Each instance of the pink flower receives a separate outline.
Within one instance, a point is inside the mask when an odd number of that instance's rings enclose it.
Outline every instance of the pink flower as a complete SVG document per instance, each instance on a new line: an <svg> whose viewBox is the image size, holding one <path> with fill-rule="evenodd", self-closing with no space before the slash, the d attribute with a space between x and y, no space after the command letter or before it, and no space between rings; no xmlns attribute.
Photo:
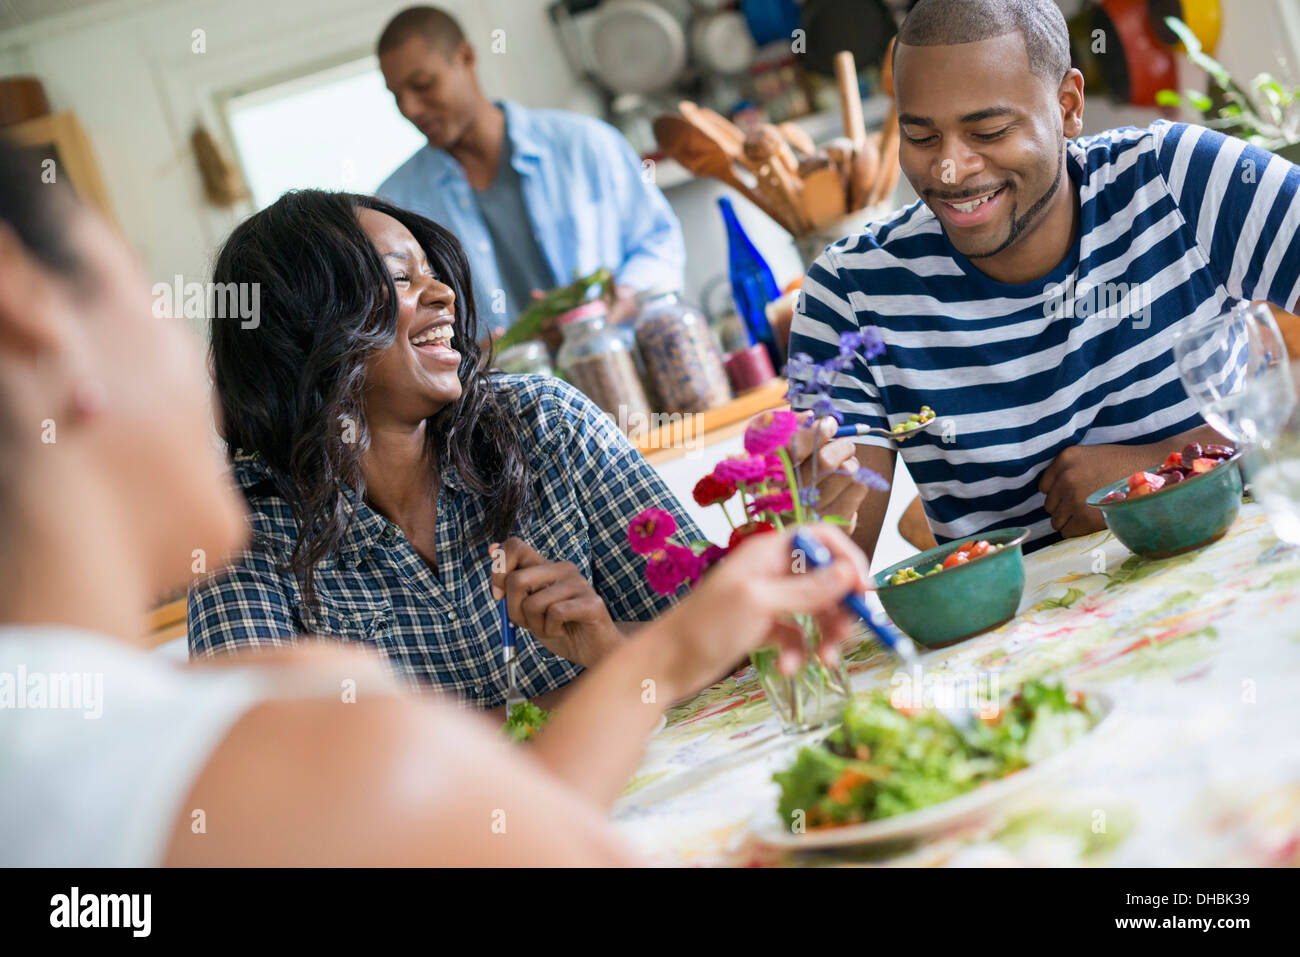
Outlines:
<svg viewBox="0 0 1300 957"><path fill-rule="evenodd" d="M763 456L787 445L800 424L795 413L787 410L771 410L758 415L750 421L744 434L744 448L752 455Z"/></svg>
<svg viewBox="0 0 1300 957"><path fill-rule="evenodd" d="M733 456L720 461L712 473L719 482L738 484L752 484L762 479L767 471L767 462L762 456Z"/></svg>
<svg viewBox="0 0 1300 957"><path fill-rule="evenodd" d="M699 555L702 566L702 571L706 571L728 554L728 549L715 545L711 544Z"/></svg>
<svg viewBox="0 0 1300 957"><path fill-rule="evenodd" d="M631 522L628 529L628 542L634 553L641 554L649 554L664 547L667 540L676 530L675 520L671 514L659 508L649 508L638 514Z"/></svg>
<svg viewBox="0 0 1300 957"><path fill-rule="evenodd" d="M703 571L702 561L691 549L675 545L668 545L651 554L646 566L646 577L648 582L657 593L673 596L683 583L698 581Z"/></svg>
<svg viewBox="0 0 1300 957"><path fill-rule="evenodd" d="M785 466L780 456L774 453L770 453L766 457L767 469L765 477L768 481L786 482L786 477Z"/></svg>
<svg viewBox="0 0 1300 957"><path fill-rule="evenodd" d="M794 510L793 497L788 489L783 489L773 493L755 498L750 505L750 515L757 515L765 510L781 515Z"/></svg>

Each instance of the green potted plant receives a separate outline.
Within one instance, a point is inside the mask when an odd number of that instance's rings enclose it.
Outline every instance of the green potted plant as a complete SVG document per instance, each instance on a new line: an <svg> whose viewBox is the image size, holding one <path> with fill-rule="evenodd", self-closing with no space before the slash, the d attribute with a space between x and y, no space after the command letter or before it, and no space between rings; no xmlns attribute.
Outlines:
<svg viewBox="0 0 1300 957"><path fill-rule="evenodd" d="M1202 113L1204 125L1239 137L1254 145L1273 152L1294 163L1300 164L1300 88L1289 90L1270 74L1262 72L1250 82L1250 91L1235 81L1226 68L1203 51L1199 41L1186 24L1176 17L1166 17L1165 22L1184 44L1189 59L1207 73L1213 81L1216 95L1190 90L1183 94L1167 89L1159 91L1155 97L1160 106L1178 107L1185 104Z"/></svg>

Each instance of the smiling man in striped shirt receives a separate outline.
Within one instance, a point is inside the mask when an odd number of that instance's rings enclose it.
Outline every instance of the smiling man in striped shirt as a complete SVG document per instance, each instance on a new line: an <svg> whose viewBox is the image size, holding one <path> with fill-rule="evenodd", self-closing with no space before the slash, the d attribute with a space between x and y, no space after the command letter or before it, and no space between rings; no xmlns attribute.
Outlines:
<svg viewBox="0 0 1300 957"><path fill-rule="evenodd" d="M900 447L940 542L1021 524L1031 529L1029 548L1103 528L1101 516L1083 502L1094 489L1164 459L1189 441L1220 442L1181 387L1173 357L1173 334L1185 322L1219 313L1241 300L1265 299L1290 309L1300 295L1300 169L1269 153L1202 127L1164 122L1082 138L1083 76L1070 66L1066 23L1053 0L921 0L899 32L893 68L901 131L900 164L920 201L830 247L807 273L790 349L819 361L837 354L839 333L874 325L882 331L885 353L839 375L831 398L846 422L888 427L929 404L942 422ZM858 509L855 539L873 553L889 494L872 492ZM857 455L863 466L892 475L895 453L886 439L862 438Z"/></svg>

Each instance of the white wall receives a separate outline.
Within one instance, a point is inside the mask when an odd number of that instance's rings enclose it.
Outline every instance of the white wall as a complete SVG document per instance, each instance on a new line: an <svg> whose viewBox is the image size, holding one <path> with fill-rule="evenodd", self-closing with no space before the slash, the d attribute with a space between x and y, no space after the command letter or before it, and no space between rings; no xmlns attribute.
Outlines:
<svg viewBox="0 0 1300 957"><path fill-rule="evenodd" d="M248 209L216 210L206 205L188 140L199 117L224 141L225 132L217 105L220 96L371 51L383 23L409 0L105 0L85 10L0 33L0 74L33 73L44 81L54 110L74 109L88 130L121 225L155 280L169 281L178 272L188 280L205 278L215 246ZM549 0L444 0L443 5L457 14L481 54L483 83L490 94L530 104L596 111L598 100L567 64L545 10ZM1292 66L1292 81L1300 83L1300 4L1295 0L1229 0L1218 57L1234 72L1247 78L1285 58ZM687 228L689 294L725 267L725 244L714 200L723 187L710 183L677 188L672 201ZM742 200L736 206L781 280L791 278L799 265L781 232ZM1084 113L1088 131L1151 121L1156 111L1120 108L1094 97ZM491 54L489 39L494 29L506 30L506 53ZM192 31L206 30L206 53L192 52ZM1204 86L1197 70L1185 67L1186 82Z"/></svg>
<svg viewBox="0 0 1300 957"><path fill-rule="evenodd" d="M217 210L206 204L188 137L200 117L224 143L226 134L218 108L219 96L373 51L378 34L389 17L410 4L407 0L203 0L112 0L80 12L0 33L0 75L31 73L43 80L53 110L75 109L90 138L118 219L155 281L170 281L178 272L188 281L204 281L216 246L248 209ZM595 109L595 99L567 65L545 12L547 0L443 0L441 5L455 13L480 52L480 78L490 95L507 97L531 105ZM490 53L492 30L505 30L506 52ZM205 30L206 52L192 51L194 30Z"/></svg>

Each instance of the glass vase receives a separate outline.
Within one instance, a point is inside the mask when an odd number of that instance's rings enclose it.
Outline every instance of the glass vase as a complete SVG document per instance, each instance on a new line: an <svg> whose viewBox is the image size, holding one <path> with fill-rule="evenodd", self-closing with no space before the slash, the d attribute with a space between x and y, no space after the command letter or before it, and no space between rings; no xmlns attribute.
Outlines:
<svg viewBox="0 0 1300 957"><path fill-rule="evenodd" d="M807 662L793 675L782 674L778 668L780 648L768 647L757 650L750 656L758 681L787 734L795 734L822 728L839 720L844 707L851 695L848 674L842 659L831 669L812 653L820 640L816 623L811 620L798 619L805 633L805 645L809 652Z"/></svg>

